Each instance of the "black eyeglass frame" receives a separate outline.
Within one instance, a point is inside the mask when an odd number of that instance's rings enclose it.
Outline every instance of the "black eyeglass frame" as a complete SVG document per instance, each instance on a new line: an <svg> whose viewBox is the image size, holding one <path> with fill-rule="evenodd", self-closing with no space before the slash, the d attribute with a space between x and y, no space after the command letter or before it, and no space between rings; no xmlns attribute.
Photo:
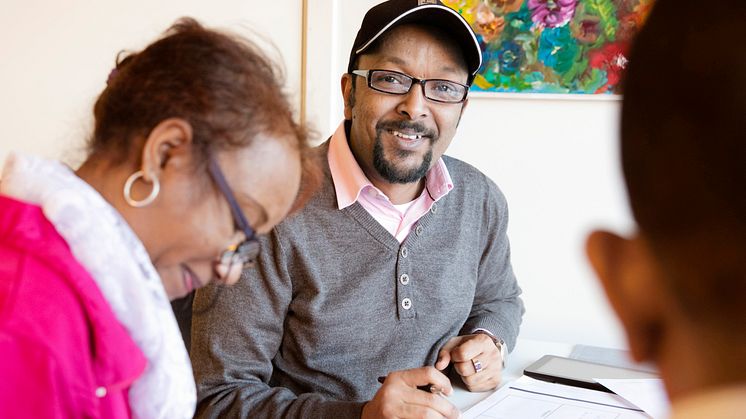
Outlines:
<svg viewBox="0 0 746 419"><path fill-rule="evenodd" d="M245 215L241 209L216 160L211 155L208 159L208 171L215 182L217 186L228 202L235 224L245 235L246 239L237 245L223 251L220 257L221 263L227 263L229 267L240 260L243 267L249 267L253 266L260 251L260 245L255 232L249 223Z"/></svg>
<svg viewBox="0 0 746 419"><path fill-rule="evenodd" d="M409 93L414 85L418 84L421 86L424 97L430 100L440 103L453 104L462 103L467 99L470 88L469 85L445 79L420 79L398 71L382 69L370 69L366 70L358 69L352 71L350 74L366 78L367 87L379 92L396 95L405 95ZM412 81L408 89L404 92L394 92L383 90L374 86L371 75L375 72L380 72L391 73L406 77ZM429 82L445 82L454 84L464 88L464 93L462 98L457 101L446 101L433 98L428 96L426 85Z"/></svg>

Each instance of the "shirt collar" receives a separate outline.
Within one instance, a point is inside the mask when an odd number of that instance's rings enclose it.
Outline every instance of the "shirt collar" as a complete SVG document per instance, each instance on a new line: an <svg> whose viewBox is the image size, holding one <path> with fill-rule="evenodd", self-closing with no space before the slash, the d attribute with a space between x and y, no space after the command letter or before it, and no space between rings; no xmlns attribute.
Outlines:
<svg viewBox="0 0 746 419"><path fill-rule="evenodd" d="M331 174L335 189L339 210L343 209L353 204L358 200L363 189L370 187L377 190L361 169L350 149L345 128L345 122L343 121L332 136L327 156ZM437 201L447 194L454 186L448 170L441 157L426 174L426 190L434 201Z"/></svg>

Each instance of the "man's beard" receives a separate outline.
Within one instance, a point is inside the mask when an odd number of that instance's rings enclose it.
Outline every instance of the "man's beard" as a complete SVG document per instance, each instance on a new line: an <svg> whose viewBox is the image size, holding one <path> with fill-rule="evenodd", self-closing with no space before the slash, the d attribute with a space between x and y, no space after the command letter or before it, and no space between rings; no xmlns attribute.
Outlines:
<svg viewBox="0 0 746 419"><path fill-rule="evenodd" d="M381 122L376 125L376 136L373 151L373 165L381 177L391 183L405 184L416 182L424 178L431 165L433 152L432 149L434 144L438 139L437 134L417 123L402 121L398 122ZM422 162L418 167L407 169L400 169L392 162L387 160L384 155L381 136L384 131L403 131L406 130L413 130L424 137L429 141L429 150L424 154ZM400 149L395 151L397 158L405 158L416 152L413 151Z"/></svg>

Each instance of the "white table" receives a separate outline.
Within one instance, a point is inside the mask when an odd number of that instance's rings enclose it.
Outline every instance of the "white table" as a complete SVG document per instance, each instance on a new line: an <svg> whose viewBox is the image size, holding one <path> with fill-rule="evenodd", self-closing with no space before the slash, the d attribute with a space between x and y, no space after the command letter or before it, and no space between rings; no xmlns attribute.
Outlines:
<svg viewBox="0 0 746 419"><path fill-rule="evenodd" d="M572 351L574 344L542 341L536 340L519 338L516 346L513 352L509 354L506 363L506 367L503 373L502 382L503 384L516 379L522 376L524 368L528 366L535 361L547 354L567 357ZM454 394L448 399L463 412L489 396L492 392L473 393L466 390L462 383L459 381L454 383Z"/></svg>

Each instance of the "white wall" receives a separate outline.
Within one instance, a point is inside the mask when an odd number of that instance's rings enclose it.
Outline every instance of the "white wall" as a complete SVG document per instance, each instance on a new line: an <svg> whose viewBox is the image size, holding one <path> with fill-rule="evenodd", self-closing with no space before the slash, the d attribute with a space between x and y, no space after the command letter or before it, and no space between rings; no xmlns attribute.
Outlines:
<svg viewBox="0 0 746 419"><path fill-rule="evenodd" d="M256 39L255 32L269 38L281 52L287 68L288 88L299 107L301 32L301 0L270 2L255 0L160 0L156 1L138 0L123 1L81 0L52 1L42 0L10 1L2 0L0 21L0 163L9 150L21 150L74 163L79 162L84 141L90 133L92 106L114 64L116 55L122 49L139 50L155 39L179 17L190 16L209 26L218 26Z"/></svg>
<svg viewBox="0 0 746 419"><path fill-rule="evenodd" d="M619 325L608 307L585 258L584 241L588 231L597 226L607 226L622 230L631 228L631 217L625 200L617 153L618 100L579 100L514 97L488 97L475 95L470 101L457 135L447 154L471 163L495 180L507 196L511 214L509 229L514 269L522 287L527 308L521 335L529 338L617 347L624 347L624 341ZM338 79L346 69L349 51L365 11L379 0L309 0L308 76L309 80L308 115L326 137L342 119L342 104Z"/></svg>
<svg viewBox="0 0 746 419"><path fill-rule="evenodd" d="M513 252L512 259L515 271L523 290L527 309L522 335L530 338L618 347L624 346L620 329L587 263L584 248L585 237L590 230L599 226L610 227L623 231L631 228L631 217L625 200L616 144L618 102L598 101L472 98L463 118L459 132L448 153L473 164L497 182L507 197L510 208L509 235Z"/></svg>

